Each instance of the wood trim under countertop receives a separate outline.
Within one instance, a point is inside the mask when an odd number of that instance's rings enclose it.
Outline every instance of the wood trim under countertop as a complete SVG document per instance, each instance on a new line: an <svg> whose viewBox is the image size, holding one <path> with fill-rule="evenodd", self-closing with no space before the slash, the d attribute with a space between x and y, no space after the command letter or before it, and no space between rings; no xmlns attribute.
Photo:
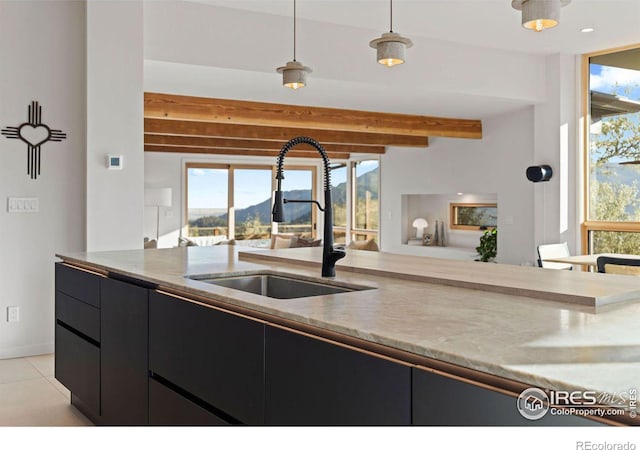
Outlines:
<svg viewBox="0 0 640 450"><path fill-rule="evenodd" d="M109 277L108 276L108 271L96 268L91 266L85 265L75 262L71 263L65 260L61 264L67 267L75 269L95 275L105 278Z"/></svg>

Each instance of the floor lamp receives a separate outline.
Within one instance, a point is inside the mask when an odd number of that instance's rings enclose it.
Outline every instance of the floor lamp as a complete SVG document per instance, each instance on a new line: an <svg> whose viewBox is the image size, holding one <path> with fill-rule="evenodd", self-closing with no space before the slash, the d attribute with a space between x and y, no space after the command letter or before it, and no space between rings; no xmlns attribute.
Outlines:
<svg viewBox="0 0 640 450"><path fill-rule="evenodd" d="M159 227L160 207L170 207L172 204L172 188L145 188L145 206L149 206L156 207L157 212L156 229L156 242L160 241L159 240Z"/></svg>

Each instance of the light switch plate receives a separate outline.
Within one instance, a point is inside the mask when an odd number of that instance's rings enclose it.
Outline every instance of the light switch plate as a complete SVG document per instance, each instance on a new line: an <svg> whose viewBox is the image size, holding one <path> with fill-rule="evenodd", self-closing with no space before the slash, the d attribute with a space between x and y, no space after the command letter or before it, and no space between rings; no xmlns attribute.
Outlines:
<svg viewBox="0 0 640 450"><path fill-rule="evenodd" d="M31 198L21 197L9 197L7 204L7 211L10 213L35 213L39 212L39 198L29 197Z"/></svg>

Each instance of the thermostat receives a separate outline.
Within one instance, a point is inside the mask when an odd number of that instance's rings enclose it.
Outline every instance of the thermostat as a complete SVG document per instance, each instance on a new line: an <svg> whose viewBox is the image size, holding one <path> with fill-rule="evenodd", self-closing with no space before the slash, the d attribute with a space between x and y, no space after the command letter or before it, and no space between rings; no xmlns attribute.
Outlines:
<svg viewBox="0 0 640 450"><path fill-rule="evenodd" d="M121 155L107 155L107 168L110 169L119 170L123 168L123 156Z"/></svg>

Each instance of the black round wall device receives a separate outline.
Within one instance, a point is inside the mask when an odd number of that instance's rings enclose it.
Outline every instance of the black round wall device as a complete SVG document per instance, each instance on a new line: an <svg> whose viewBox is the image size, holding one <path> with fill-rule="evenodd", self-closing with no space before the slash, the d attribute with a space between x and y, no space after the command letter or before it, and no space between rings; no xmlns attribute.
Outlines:
<svg viewBox="0 0 640 450"><path fill-rule="evenodd" d="M531 166L526 169L526 176L528 180L534 182L538 182L547 181L551 179L553 173L552 168L548 165L541 165L537 166Z"/></svg>

